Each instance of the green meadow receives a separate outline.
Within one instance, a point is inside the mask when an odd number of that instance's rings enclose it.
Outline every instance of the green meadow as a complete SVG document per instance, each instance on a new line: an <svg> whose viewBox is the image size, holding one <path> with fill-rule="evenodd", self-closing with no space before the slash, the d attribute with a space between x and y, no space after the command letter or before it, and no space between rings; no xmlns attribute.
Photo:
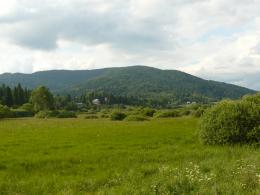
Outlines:
<svg viewBox="0 0 260 195"><path fill-rule="evenodd" d="M208 146L200 143L197 135L199 126L199 119L190 117L167 119L155 119L143 122L123 121L112 121L108 119L36 119L32 118L26 119L12 119L0 120L0 194L6 195L17 194L21 195L60 194L140 194L203 194L207 195L214 194L260 194L260 149L252 146Z"/></svg>

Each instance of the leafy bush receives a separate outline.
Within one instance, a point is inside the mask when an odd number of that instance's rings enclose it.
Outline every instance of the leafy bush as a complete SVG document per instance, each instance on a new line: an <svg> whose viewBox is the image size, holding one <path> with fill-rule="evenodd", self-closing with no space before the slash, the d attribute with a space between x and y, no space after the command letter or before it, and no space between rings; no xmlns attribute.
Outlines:
<svg viewBox="0 0 260 195"><path fill-rule="evenodd" d="M77 118L77 116L75 112L71 111L59 111L57 115L55 116L58 118Z"/></svg>
<svg viewBox="0 0 260 195"><path fill-rule="evenodd" d="M160 118L171 118L180 116L179 112L175 110L171 110L173 111L165 111L160 113L157 117Z"/></svg>
<svg viewBox="0 0 260 195"><path fill-rule="evenodd" d="M85 119L98 119L98 116L96 115L87 115L86 114Z"/></svg>
<svg viewBox="0 0 260 195"><path fill-rule="evenodd" d="M110 118L110 115L108 114L101 114L100 117L103 118Z"/></svg>
<svg viewBox="0 0 260 195"><path fill-rule="evenodd" d="M127 121L148 121L149 119L143 116L137 115L130 115L124 119Z"/></svg>
<svg viewBox="0 0 260 195"><path fill-rule="evenodd" d="M111 115L111 120L116 120L120 121L125 119L127 116L125 113L119 112L113 112Z"/></svg>
<svg viewBox="0 0 260 195"><path fill-rule="evenodd" d="M38 112L35 116L37 118L42 118L40 119L45 118L50 118L51 116L50 112L52 111L42 111Z"/></svg>
<svg viewBox="0 0 260 195"><path fill-rule="evenodd" d="M180 111L179 115L182 116L187 116L191 114L191 110L189 110L185 109L185 110Z"/></svg>
<svg viewBox="0 0 260 195"><path fill-rule="evenodd" d="M56 111L42 111L38 112L35 116L37 118L55 118L58 114L58 112Z"/></svg>
<svg viewBox="0 0 260 195"><path fill-rule="evenodd" d="M13 117L13 114L9 108L9 107L1 105L0 106L0 118L9 118Z"/></svg>
<svg viewBox="0 0 260 195"><path fill-rule="evenodd" d="M30 103L26 103L24 104L19 108L22 110L23 110L33 113L34 111L33 105Z"/></svg>
<svg viewBox="0 0 260 195"><path fill-rule="evenodd" d="M156 110L150 108L146 108L142 110L142 114L145 116L149 117L153 117L153 116L156 112Z"/></svg>
<svg viewBox="0 0 260 195"><path fill-rule="evenodd" d="M198 117L198 118L202 116L204 114L205 110L205 109L201 107L196 110L192 112L192 114L194 117Z"/></svg>
<svg viewBox="0 0 260 195"><path fill-rule="evenodd" d="M242 100L238 101L223 101L209 109L205 112L202 118L200 136L203 142L207 144L224 144L247 143L260 142L260 99L258 94L257 96L247 97Z"/></svg>
<svg viewBox="0 0 260 195"><path fill-rule="evenodd" d="M75 112L69 111L42 111L38 112L35 116L37 118L75 118L77 117Z"/></svg>

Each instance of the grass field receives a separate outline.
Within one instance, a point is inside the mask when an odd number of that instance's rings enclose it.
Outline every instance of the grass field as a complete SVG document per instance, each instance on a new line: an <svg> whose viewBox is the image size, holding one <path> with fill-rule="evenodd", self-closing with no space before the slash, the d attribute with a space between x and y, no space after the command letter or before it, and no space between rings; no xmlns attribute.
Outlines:
<svg viewBox="0 0 260 195"><path fill-rule="evenodd" d="M177 118L175 119L157 119L146 122L114 122L109 120L65 119L50 119L46 120L34 119L24 119L4 120L0 121L0 194L94 194L203 194L207 195L214 194L260 194L260 149L247 146L205 146L199 143L197 137L198 119L192 118Z"/></svg>

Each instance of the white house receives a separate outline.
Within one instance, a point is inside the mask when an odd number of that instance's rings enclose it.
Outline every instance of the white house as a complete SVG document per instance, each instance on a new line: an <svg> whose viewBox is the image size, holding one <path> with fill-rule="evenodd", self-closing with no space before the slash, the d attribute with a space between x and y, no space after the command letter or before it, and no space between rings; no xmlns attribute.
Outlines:
<svg viewBox="0 0 260 195"><path fill-rule="evenodd" d="M99 99L95 99L91 102L95 105L100 105L101 103Z"/></svg>

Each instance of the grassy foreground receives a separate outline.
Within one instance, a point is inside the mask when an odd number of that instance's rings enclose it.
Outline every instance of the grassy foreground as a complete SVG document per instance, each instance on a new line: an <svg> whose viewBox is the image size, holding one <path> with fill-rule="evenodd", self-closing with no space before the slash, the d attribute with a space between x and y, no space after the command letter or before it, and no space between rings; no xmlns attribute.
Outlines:
<svg viewBox="0 0 260 195"><path fill-rule="evenodd" d="M238 194L260 194L260 149L244 146L227 146L223 147L217 146L205 146L199 143L197 139L198 119L190 118L177 118L175 119L158 119L146 122L115 122L107 120L65 119L50 119L46 120L26 119L4 120L0 121L0 194L106 194Z"/></svg>

